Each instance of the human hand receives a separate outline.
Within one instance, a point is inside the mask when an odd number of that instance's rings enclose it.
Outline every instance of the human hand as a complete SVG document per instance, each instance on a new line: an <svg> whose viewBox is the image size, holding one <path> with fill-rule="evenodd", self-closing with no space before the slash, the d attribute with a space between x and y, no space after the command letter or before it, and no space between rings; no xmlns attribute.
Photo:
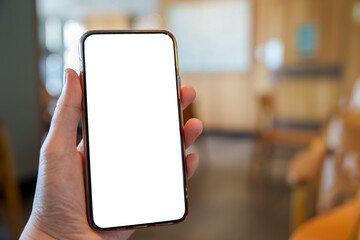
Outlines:
<svg viewBox="0 0 360 240"><path fill-rule="evenodd" d="M84 176L85 168L84 150L81 142L79 146L76 146L77 127L80 117L82 106L82 91L79 77L75 71L68 69L65 72L65 78L63 90L58 102L51 124L48 135L41 148L37 183L32 212L27 224L20 238L23 239L128 239L134 230L103 232L95 231L88 224L86 213L85 186ZM202 124L200 120L196 119L191 119L183 126L184 130L185 148L189 147L202 132ZM184 110L195 98L195 92L192 87L186 86L181 88L181 103ZM187 177L190 178L194 173L198 164L198 155L194 154L189 154L186 158L186 167Z"/></svg>

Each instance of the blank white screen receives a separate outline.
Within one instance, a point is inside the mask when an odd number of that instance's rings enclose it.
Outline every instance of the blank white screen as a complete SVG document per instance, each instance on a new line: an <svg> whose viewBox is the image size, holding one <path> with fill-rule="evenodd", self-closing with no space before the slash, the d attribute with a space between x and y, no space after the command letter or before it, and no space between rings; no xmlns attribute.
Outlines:
<svg viewBox="0 0 360 240"><path fill-rule="evenodd" d="M173 41L167 34L159 33L147 33L127 34L94 34L87 37L84 43L85 74L87 101L88 131L92 200L93 221L98 227L105 228L167 221L181 219L185 213L185 204L183 166L178 108L178 100Z"/></svg>

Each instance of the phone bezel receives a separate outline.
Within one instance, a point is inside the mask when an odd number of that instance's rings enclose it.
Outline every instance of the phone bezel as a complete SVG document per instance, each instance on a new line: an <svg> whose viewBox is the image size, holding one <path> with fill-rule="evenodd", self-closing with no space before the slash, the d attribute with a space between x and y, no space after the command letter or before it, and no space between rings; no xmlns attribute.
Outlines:
<svg viewBox="0 0 360 240"><path fill-rule="evenodd" d="M188 205L187 182L185 160L185 149L183 129L183 120L180 96L180 79L178 65L178 59L176 39L169 31L163 30L92 30L94 31L89 31L83 34L80 40L80 51L79 55L80 59L80 75L83 98L82 105L82 118L83 132L84 146L85 168L85 179L86 185L85 190L86 194L87 214L89 225L94 229L100 231L123 230L128 230L155 226L175 224L184 221L188 214ZM117 226L106 228L98 227L93 219L92 204L91 179L89 149L88 128L87 121L88 123L86 85L85 56L85 42L88 37L97 34L163 34L167 35L172 39L174 50L175 76L177 95L179 123L179 128L181 141L181 151L184 193L185 210L183 216L179 219L170 220L166 221L149 223L143 223L125 226Z"/></svg>

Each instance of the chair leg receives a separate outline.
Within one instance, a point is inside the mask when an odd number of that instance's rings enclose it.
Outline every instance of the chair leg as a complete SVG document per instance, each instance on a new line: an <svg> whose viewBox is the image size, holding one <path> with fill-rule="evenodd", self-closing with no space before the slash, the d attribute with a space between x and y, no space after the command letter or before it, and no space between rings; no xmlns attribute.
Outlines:
<svg viewBox="0 0 360 240"><path fill-rule="evenodd" d="M291 194L290 221L290 232L292 232L303 223L307 220L308 201L309 197L308 185L306 184L298 184L293 187Z"/></svg>
<svg viewBox="0 0 360 240"><path fill-rule="evenodd" d="M270 155L269 152L269 145L265 140L260 138L261 139L255 140L254 147L251 158L249 164L247 178L247 182L252 186L256 185L255 186L259 184L264 174L264 165L269 163L272 159L271 153Z"/></svg>

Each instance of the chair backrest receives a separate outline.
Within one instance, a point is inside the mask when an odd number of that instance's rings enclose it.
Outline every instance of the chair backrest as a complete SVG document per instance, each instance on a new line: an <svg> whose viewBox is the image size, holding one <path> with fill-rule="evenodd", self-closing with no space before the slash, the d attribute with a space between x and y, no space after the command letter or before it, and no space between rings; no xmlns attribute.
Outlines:
<svg viewBox="0 0 360 240"><path fill-rule="evenodd" d="M257 129L259 134L261 135L265 135L269 133L274 129L275 117L275 108L274 97L272 93L265 93L257 97L257 106L258 110Z"/></svg>
<svg viewBox="0 0 360 240"><path fill-rule="evenodd" d="M330 120L328 126L325 132L325 137L328 148L335 153L340 154L351 152L355 152L360 150L360 113L356 112L345 112L334 116Z"/></svg>

